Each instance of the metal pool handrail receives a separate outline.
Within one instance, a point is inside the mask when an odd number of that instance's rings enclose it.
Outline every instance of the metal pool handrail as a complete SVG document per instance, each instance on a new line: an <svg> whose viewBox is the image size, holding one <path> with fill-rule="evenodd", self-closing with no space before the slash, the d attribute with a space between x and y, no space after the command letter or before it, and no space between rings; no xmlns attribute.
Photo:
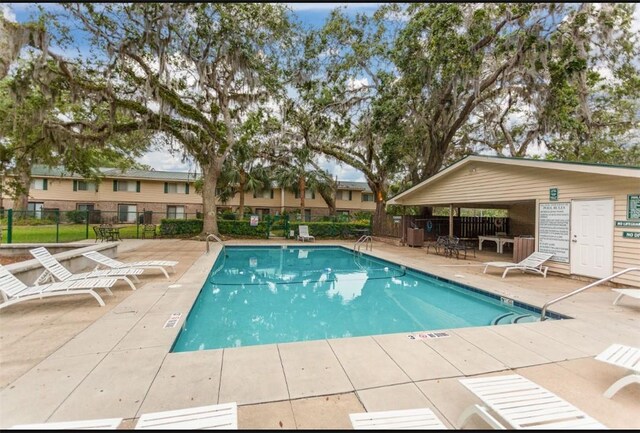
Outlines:
<svg viewBox="0 0 640 433"><path fill-rule="evenodd" d="M578 289L570 293L557 298L550 301L544 304L542 308L541 314L540 321L546 320L546 311L549 306L555 303L575 295L584 291L588 289L610 280L624 274L628 272L636 271L640 271L640 267L631 267L633 268L628 268L613 274L609 276L594 282Z"/></svg>
<svg viewBox="0 0 640 433"><path fill-rule="evenodd" d="M211 233L212 234L207 234L206 239L206 251L207 255L210 251L210 247L209 244L210 239L212 238L218 242L221 243L223 251L224 251L225 245L223 241L218 237L215 234Z"/></svg>

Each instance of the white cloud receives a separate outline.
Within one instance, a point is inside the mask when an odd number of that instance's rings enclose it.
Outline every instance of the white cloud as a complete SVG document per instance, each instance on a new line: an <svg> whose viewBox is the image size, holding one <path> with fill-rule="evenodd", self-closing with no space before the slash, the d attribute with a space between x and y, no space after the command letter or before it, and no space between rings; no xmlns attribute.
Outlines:
<svg viewBox="0 0 640 433"><path fill-rule="evenodd" d="M14 12L10 5L4 4L0 4L0 9L2 12L3 17L8 21L13 22L17 22L16 14Z"/></svg>
<svg viewBox="0 0 640 433"><path fill-rule="evenodd" d="M137 162L147 165L157 171L165 171L188 172L192 173L199 172L199 170L195 163L191 161L183 161L180 154L171 152L165 147L148 152L141 157L137 159Z"/></svg>

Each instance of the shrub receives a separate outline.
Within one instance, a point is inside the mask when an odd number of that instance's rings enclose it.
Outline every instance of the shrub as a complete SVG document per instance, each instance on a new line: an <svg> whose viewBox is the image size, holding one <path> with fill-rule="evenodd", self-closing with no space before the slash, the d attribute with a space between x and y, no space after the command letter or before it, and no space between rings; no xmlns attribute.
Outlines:
<svg viewBox="0 0 640 433"><path fill-rule="evenodd" d="M70 222L78 224L85 223L86 219L87 213L86 211L74 210L70 210L72 211L67 211L65 215L68 222Z"/></svg>
<svg viewBox="0 0 640 433"><path fill-rule="evenodd" d="M256 238L266 238L267 234L267 225L264 221L260 221L257 226L251 226L249 221L244 220L240 221L234 221L220 220L218 223L218 227L220 234L234 236Z"/></svg>
<svg viewBox="0 0 640 433"><path fill-rule="evenodd" d="M309 234L317 238L343 238L356 236L355 229L367 229L370 227L368 221L349 222L328 222L323 221L319 222L290 222L289 229L299 232L298 225L307 225L309 228Z"/></svg>
<svg viewBox="0 0 640 433"><path fill-rule="evenodd" d="M172 236L180 237L197 235L202 232L203 224L203 220L197 219L161 219L160 233Z"/></svg>

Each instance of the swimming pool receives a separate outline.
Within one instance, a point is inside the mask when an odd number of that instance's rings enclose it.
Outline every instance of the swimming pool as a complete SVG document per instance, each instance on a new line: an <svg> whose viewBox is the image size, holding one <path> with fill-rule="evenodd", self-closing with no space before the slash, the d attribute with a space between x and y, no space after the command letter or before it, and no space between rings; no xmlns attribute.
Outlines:
<svg viewBox="0 0 640 433"><path fill-rule="evenodd" d="M292 246L264 247L226 246L216 261L173 345L172 352L179 352L311 340L492 325L537 320L540 312L537 308L364 254L358 254L344 247L316 246ZM549 318L560 318L552 313Z"/></svg>

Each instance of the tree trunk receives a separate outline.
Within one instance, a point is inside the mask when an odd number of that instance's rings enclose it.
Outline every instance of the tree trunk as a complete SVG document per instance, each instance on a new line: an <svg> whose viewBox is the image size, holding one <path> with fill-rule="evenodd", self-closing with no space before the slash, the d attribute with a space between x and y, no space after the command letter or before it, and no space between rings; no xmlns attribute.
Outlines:
<svg viewBox="0 0 640 433"><path fill-rule="evenodd" d="M301 176L298 183L300 198L300 206L301 220L305 222L304 210L305 212L305 193L306 195L305 181L304 176Z"/></svg>
<svg viewBox="0 0 640 433"><path fill-rule="evenodd" d="M373 219L373 234L378 235L384 235L384 223L386 219L386 203L382 189L379 185L373 184L369 184L375 197L376 207Z"/></svg>
<svg viewBox="0 0 640 433"><path fill-rule="evenodd" d="M246 173L242 170L239 174L239 205L238 210L239 216L239 220L242 220L244 218L245 198Z"/></svg>
<svg viewBox="0 0 640 433"><path fill-rule="evenodd" d="M333 191L326 191L321 189L319 192L329 209L329 215L335 215L336 211L336 203L333 195Z"/></svg>
<svg viewBox="0 0 640 433"><path fill-rule="evenodd" d="M202 165L203 186L202 190L203 204L203 230L201 236L211 233L218 235L219 233L217 223L217 207L215 201L215 192L218 178L220 174L223 158L219 157L215 157L213 161Z"/></svg>
<svg viewBox="0 0 640 433"><path fill-rule="evenodd" d="M31 165L23 159L22 161L18 160L19 161L15 168L15 172L16 176L14 185L13 200L13 209L19 211L26 211L28 206L28 200L31 181ZM22 216L26 216L26 213L16 215L16 217Z"/></svg>

